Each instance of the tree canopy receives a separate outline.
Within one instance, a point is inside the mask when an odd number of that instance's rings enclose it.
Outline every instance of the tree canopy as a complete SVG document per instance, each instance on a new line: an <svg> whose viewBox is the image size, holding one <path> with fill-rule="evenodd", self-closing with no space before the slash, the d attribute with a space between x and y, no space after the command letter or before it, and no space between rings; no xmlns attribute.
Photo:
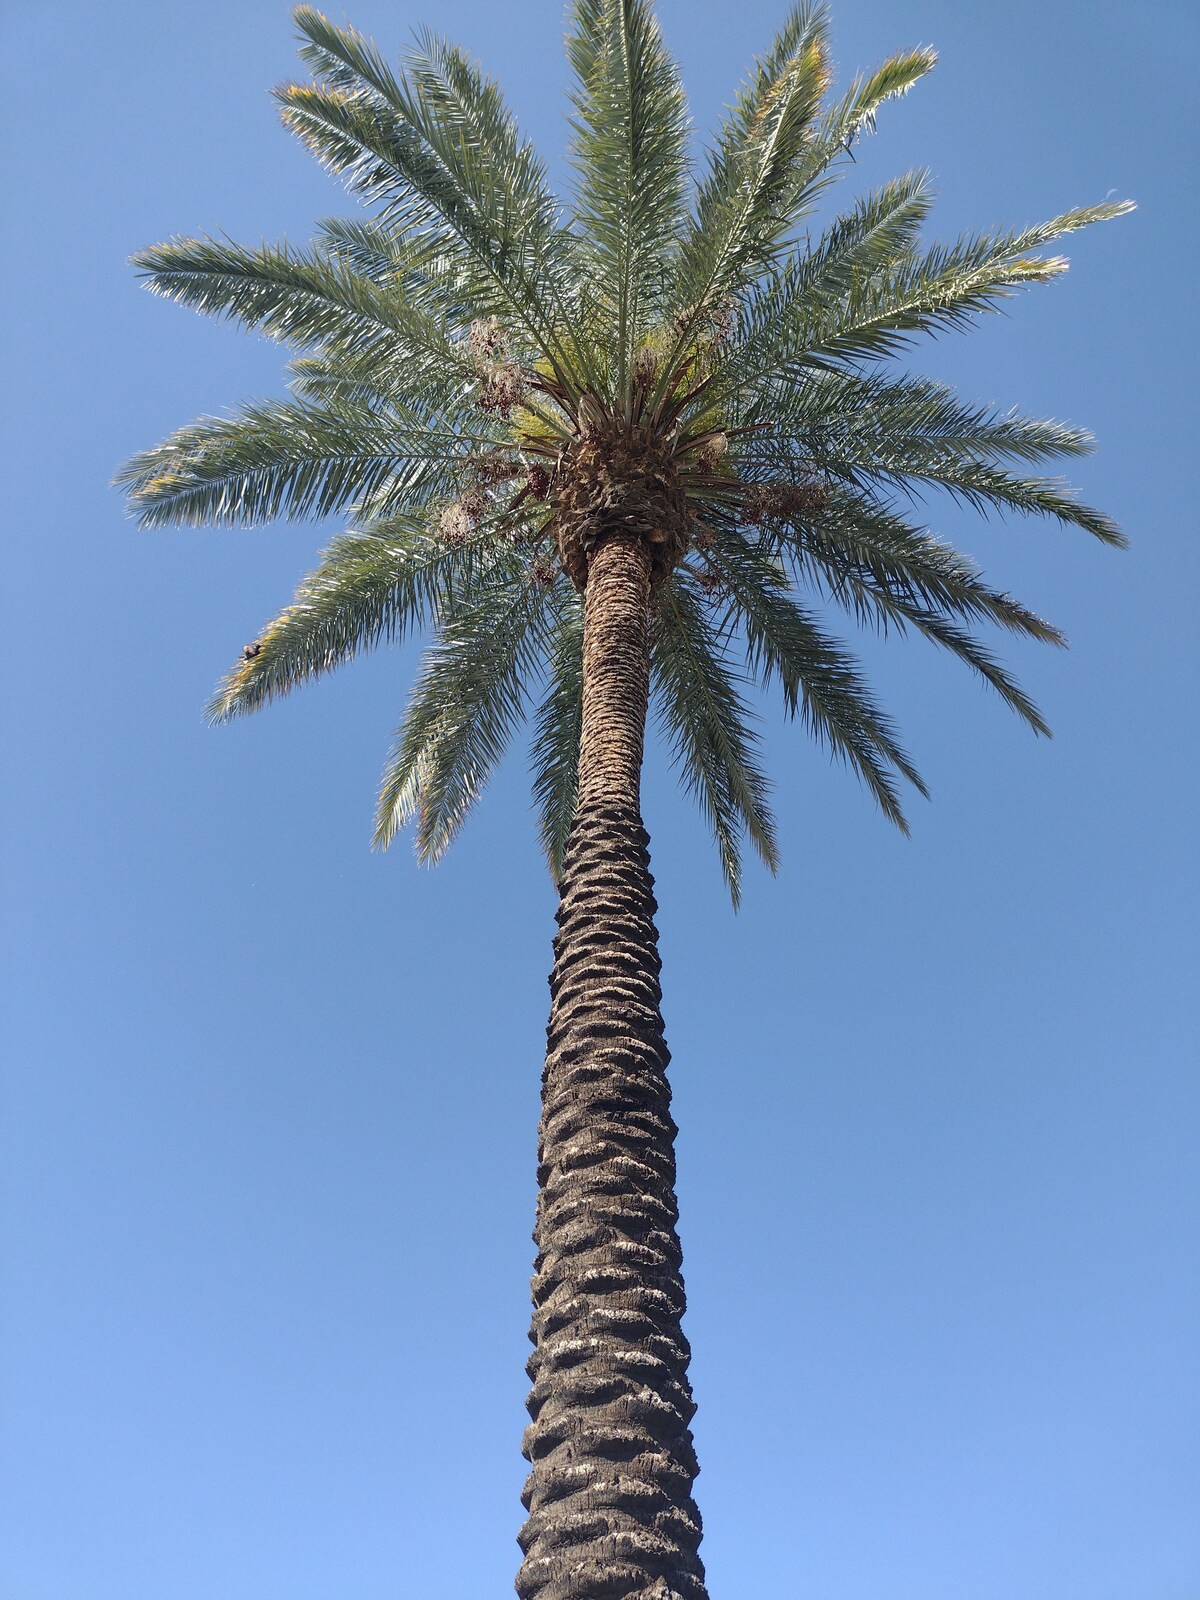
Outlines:
<svg viewBox="0 0 1200 1600"><path fill-rule="evenodd" d="M923 232L933 197L926 172L911 172L858 199L816 232L816 208L885 103L907 93L936 61L926 48L896 55L831 98L828 20L822 5L798 4L741 88L699 171L689 165L687 108L678 74L646 0L576 0L566 47L573 73L570 193L559 199L492 82L457 47L426 33L395 72L370 41L303 5L295 13L311 81L277 90L282 119L367 208L359 219L326 221L307 248L178 237L134 257L154 292L258 329L291 347L291 398L258 401L227 417L200 419L133 459L121 476L143 525L252 525L344 513L348 523L217 690L214 720L245 714L375 646L427 631L431 640L384 771L374 837L384 846L411 820L423 861L443 854L524 719L532 718L533 785L548 862L558 873L575 802L581 699L582 598L590 522L614 466L637 473L660 553L654 586L652 684L658 723L711 826L735 902L746 839L772 869L778 852L749 691L778 683L788 712L857 772L888 818L903 829L902 784L924 792L919 774L829 615L923 636L963 661L1039 734L1045 720L977 630L993 626L1056 645L1062 637L927 526L918 509L932 495L1070 524L1113 546L1124 542L1115 525L1040 466L1091 448L1083 428L974 404L898 363L917 337L966 328L1025 286L1058 277L1068 262L1045 249L1070 232L1129 210L1126 201L1072 210L1038 226L929 243Z"/></svg>

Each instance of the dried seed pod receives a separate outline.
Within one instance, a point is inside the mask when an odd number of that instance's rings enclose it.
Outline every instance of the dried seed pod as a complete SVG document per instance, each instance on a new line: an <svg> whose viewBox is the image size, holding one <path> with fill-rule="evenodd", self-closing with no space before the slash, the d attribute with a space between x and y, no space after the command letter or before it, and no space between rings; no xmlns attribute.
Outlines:
<svg viewBox="0 0 1200 1600"><path fill-rule="evenodd" d="M496 360L502 352L503 335L499 319L493 316L473 321L470 325L467 342L473 364L481 373Z"/></svg>
<svg viewBox="0 0 1200 1600"><path fill-rule="evenodd" d="M513 406L520 403L526 392L527 386L524 375L519 367L514 364L504 364L490 368L476 395L476 402L483 411L507 418Z"/></svg>
<svg viewBox="0 0 1200 1600"><path fill-rule="evenodd" d="M509 481L517 475L520 469L517 463L500 452L496 451L481 455L472 462L478 484L486 487Z"/></svg>
<svg viewBox="0 0 1200 1600"><path fill-rule="evenodd" d="M633 363L633 381L639 389L648 390L657 379L659 368L659 358L653 349L646 346L636 353Z"/></svg>
<svg viewBox="0 0 1200 1600"><path fill-rule="evenodd" d="M727 296L713 310L710 317L713 346L725 345L732 337L737 329L737 309L735 301Z"/></svg>
<svg viewBox="0 0 1200 1600"><path fill-rule="evenodd" d="M829 492L825 483L815 479L795 487L796 505L796 513L802 515L811 515L824 509L828 502Z"/></svg>
<svg viewBox="0 0 1200 1600"><path fill-rule="evenodd" d="M747 485L743 495L743 521L752 525L787 521L814 515L824 508L828 500L828 489L821 480L811 479L794 483L772 482Z"/></svg>
<svg viewBox="0 0 1200 1600"><path fill-rule="evenodd" d="M455 501L443 509L439 517L438 527L441 538L449 545L461 545L472 531L472 518L460 502Z"/></svg>
<svg viewBox="0 0 1200 1600"><path fill-rule="evenodd" d="M697 455L697 466L703 471L711 471L727 452L729 442L725 432L716 432L704 441Z"/></svg>

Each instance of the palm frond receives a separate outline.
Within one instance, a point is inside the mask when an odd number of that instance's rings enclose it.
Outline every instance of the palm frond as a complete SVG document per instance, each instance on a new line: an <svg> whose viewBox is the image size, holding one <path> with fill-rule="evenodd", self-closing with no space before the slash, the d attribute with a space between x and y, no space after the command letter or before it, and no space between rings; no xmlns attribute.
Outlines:
<svg viewBox="0 0 1200 1600"><path fill-rule="evenodd" d="M320 346L330 355L353 357L388 352L398 363L433 362L462 376L464 360L437 321L405 298L394 276L385 285L373 281L344 262L319 253L298 251L286 244L246 248L229 241L202 238L176 238L137 253L132 259L153 292L210 314L226 315L280 340L304 347Z"/></svg>
<svg viewBox="0 0 1200 1600"><path fill-rule="evenodd" d="M678 349L724 296L733 294L768 266L795 219L789 205L795 167L811 134L814 119L829 82L827 17L823 7L803 4L794 6L770 53L760 62L740 94L710 156L709 172L697 195L694 219L681 244L675 294L681 327Z"/></svg>
<svg viewBox="0 0 1200 1600"><path fill-rule="evenodd" d="M1132 208L1128 201L1072 210L1048 222L1022 230L966 237L949 246L937 245L922 254L912 252L897 259L888 270L865 275L834 301L799 294L791 301L779 301L773 325L742 364L743 381L752 384L771 374L783 378L832 361L876 360L899 353L917 334L968 328L977 314L998 309L1020 286L1052 280L1068 268L1064 256L1040 257L1030 253L1077 229L1124 214Z"/></svg>
<svg viewBox="0 0 1200 1600"><path fill-rule="evenodd" d="M538 810L541 840L555 881L561 876L569 833L576 805L580 743L582 729L583 667L582 657L583 615L579 598L568 584L555 595L552 610L552 631L547 650L549 686L536 716L531 753L534 799Z"/></svg>
<svg viewBox="0 0 1200 1600"><path fill-rule="evenodd" d="M548 590L530 577L525 564L514 552L499 549L493 553L491 566L448 611L426 656L385 770L376 812L375 845L384 849L402 826L417 818L416 849L422 862L434 864L452 841L525 713L527 682L543 650Z"/></svg>
<svg viewBox="0 0 1200 1600"><path fill-rule="evenodd" d="M772 394L771 429L760 434L764 450L805 459L814 467L850 465L901 471L908 448L954 460L969 459L992 461L1007 458L1033 463L1062 456L1084 456L1094 448L1094 439L1085 429L1052 419L1037 419L962 400L951 387L925 377L881 372L813 371L802 384L782 385Z"/></svg>
<svg viewBox="0 0 1200 1600"><path fill-rule="evenodd" d="M426 518L410 516L337 536L323 552L318 567L300 583L292 602L266 626L221 684L208 708L209 719L218 723L248 713L384 643L394 644L433 621L464 590L468 592L485 560L477 542L453 546L429 534Z"/></svg>
<svg viewBox="0 0 1200 1600"><path fill-rule="evenodd" d="M142 526L193 525L256 526L284 516L296 519L325 516L346 506L371 502L377 512L452 491L471 449L493 445L492 437L448 432L343 400L323 406L271 400L249 405L232 418L203 418L177 431L161 445L132 458L115 480L128 488L130 507Z"/></svg>
<svg viewBox="0 0 1200 1600"><path fill-rule="evenodd" d="M1126 548L1128 540L1117 524L1104 513L1084 503L1073 488L1062 479L1024 476L986 462L963 457L957 459L931 451L924 455L910 442L903 451L902 465L891 471L876 466L876 476L903 481L908 488L921 481L942 488L954 497L980 511L996 508L1052 519L1081 528L1109 546Z"/></svg>
<svg viewBox="0 0 1200 1600"><path fill-rule="evenodd" d="M672 742L685 786L696 796L715 835L726 880L735 908L740 901L741 867L740 839L745 832L770 870L778 870L778 851L768 799L768 783L758 764L755 739L749 727L751 713L740 692L720 638L682 575L676 575L658 594L652 660L652 679L662 727Z"/></svg>
<svg viewBox="0 0 1200 1600"><path fill-rule="evenodd" d="M317 226L317 248L321 254L380 287L395 287L435 322L452 326L463 324L472 313L454 292L455 267L451 259L439 253L436 241L417 233L399 231L378 216L360 215L323 218Z"/></svg>
<svg viewBox="0 0 1200 1600"><path fill-rule="evenodd" d="M758 552L748 556L739 540L732 552L734 566L756 565L774 549L792 562L799 574L865 625L905 633L910 626L969 665L1036 732L1049 737L1050 730L1029 696L981 641L955 622L957 618L997 625L1019 635L1061 647L1066 643L1060 631L1012 598L984 583L975 565L950 546L908 525L893 513L863 497L835 495L823 516L812 525L760 536ZM723 543L715 560L720 571L732 554Z"/></svg>
<svg viewBox="0 0 1200 1600"><path fill-rule="evenodd" d="M743 469L753 474L820 474L858 489L895 485L911 494L923 485L940 488L980 511L998 508L1051 518L1080 527L1108 545L1124 546L1126 537L1109 517L1082 502L1063 480L1019 474L1003 465L1004 458L1029 463L1085 454L1092 448L1091 434L1072 425L964 403L950 388L925 378L890 379L879 374L812 372L801 385L777 387L773 418L779 427L756 432L743 451Z"/></svg>
<svg viewBox="0 0 1200 1600"><path fill-rule="evenodd" d="M386 359L360 358L355 360L318 354L296 358L288 363L289 387L300 400L320 406L347 404L386 410L410 398L410 373ZM436 400L436 396L427 392L420 399ZM423 405L413 408L423 410Z"/></svg>
<svg viewBox="0 0 1200 1600"><path fill-rule="evenodd" d="M859 282L890 267L910 254L931 204L927 173L919 169L902 176L859 200L850 212L837 218L811 248L798 249L759 284L743 304L739 322L739 339L717 368L717 392L735 399L739 421L752 422L765 413L774 418L773 406L794 391L794 381L763 384L746 397L742 387L762 374L780 354L780 320L798 307L825 307L838 304Z"/></svg>
<svg viewBox="0 0 1200 1600"><path fill-rule="evenodd" d="M572 161L577 174L576 209L583 253L591 269L586 280L589 296L607 306L615 343L617 392L628 397L633 353L660 313L665 276L684 215L687 124L686 106L677 68L665 48L648 0L575 0L567 43L568 56L577 78Z"/></svg>
<svg viewBox="0 0 1200 1600"><path fill-rule="evenodd" d="M897 594L888 594L886 600L890 619L902 628L907 623L932 642L945 649L969 666L1035 733L1048 738L1052 736L1050 728L1036 705L1008 670L979 639L936 610L917 606ZM882 607L884 597L881 592L878 597Z"/></svg>
<svg viewBox="0 0 1200 1600"><path fill-rule="evenodd" d="M951 472L962 465L997 465L1006 462L1030 464L1086 455L1094 446L1088 431L1058 420L1027 417L1010 410L965 402L949 387L922 377L891 377L882 373L812 372L802 383L777 385L770 405L762 395L753 408L757 416L769 410L739 451L739 468L746 477L799 475L862 485L876 479L902 481L910 474L918 479L942 467Z"/></svg>
<svg viewBox="0 0 1200 1600"><path fill-rule="evenodd" d="M1000 626L1017 635L1061 647L1066 643L1060 631L1013 598L985 583L977 566L954 547L909 523L869 494L834 489L820 516L808 523L780 529L763 540L794 561L799 572L864 623L888 624L890 600L895 596L908 605L951 617Z"/></svg>
<svg viewBox="0 0 1200 1600"><path fill-rule="evenodd" d="M888 101L902 97L937 64L937 53L928 47L919 47L889 57L870 73L856 78L846 93L821 119L794 176L793 208L797 211L810 210L817 196L830 180L832 167L838 158L850 153L862 131L874 131L877 111Z"/></svg>
<svg viewBox="0 0 1200 1600"><path fill-rule="evenodd" d="M564 350L564 330L570 323L571 243L533 147L521 140L496 88L455 47L431 37L411 56L405 78L395 76L369 41L352 29L338 28L310 7L300 6L294 16L308 41L301 52L320 80L311 86L291 85L278 92L285 122L364 199L382 202L385 223L398 232L418 231L459 266L473 315L498 314L521 325L535 344L557 359L560 379L579 387Z"/></svg>
<svg viewBox="0 0 1200 1600"><path fill-rule="evenodd" d="M717 539L706 559L727 590L730 624L737 623L744 631L749 663L765 686L778 679L789 715L799 716L806 728L856 771L874 796L884 814L904 832L909 831L892 773L900 774L924 796L926 788L884 713L876 706L855 661L842 645L831 639L789 594L786 577L770 559L734 535Z"/></svg>

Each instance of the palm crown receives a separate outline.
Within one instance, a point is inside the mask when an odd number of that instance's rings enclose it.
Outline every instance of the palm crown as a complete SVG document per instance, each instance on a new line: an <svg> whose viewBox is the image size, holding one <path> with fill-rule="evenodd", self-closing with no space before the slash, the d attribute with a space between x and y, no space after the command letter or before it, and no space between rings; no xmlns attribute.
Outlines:
<svg viewBox="0 0 1200 1600"><path fill-rule="evenodd" d="M1066 260L1035 253L1061 235L1128 209L1119 203L1072 211L1039 226L930 246L919 238L931 202L925 173L909 173L857 202L812 242L796 230L884 100L904 94L935 62L927 49L895 56L830 102L826 15L798 5L743 87L690 194L688 124L679 78L645 0L576 0L567 51L575 75L571 203L562 207L492 84L451 44L423 36L397 76L368 41L304 6L295 13L313 82L278 90L284 120L372 211L364 220L326 222L308 250L178 238L134 258L155 291L256 327L300 350L290 369L295 399L257 402L228 419L203 418L131 462L121 475L144 525L259 522L348 511L351 522L222 684L211 710L219 720L247 711L373 646L428 627L434 634L384 773L375 838L383 845L415 817L418 854L432 861L446 848L523 717L532 709L534 784L546 852L558 871L575 805L583 680L581 599L592 541L617 519L653 546L653 686L660 722L713 828L735 900L743 837L773 866L774 833L745 694L748 681L779 682L788 710L857 770L889 817L903 828L898 781L922 782L848 652L822 620L832 606L882 628L913 629L965 661L1037 732L1048 731L1033 703L972 631L980 623L1058 644L1057 630L987 583L969 560L897 509L932 486L972 504L1050 516L1118 545L1116 526L1031 466L1090 447L1082 429L965 403L943 384L897 371L892 358L918 334L964 326L1023 285L1056 277Z"/></svg>

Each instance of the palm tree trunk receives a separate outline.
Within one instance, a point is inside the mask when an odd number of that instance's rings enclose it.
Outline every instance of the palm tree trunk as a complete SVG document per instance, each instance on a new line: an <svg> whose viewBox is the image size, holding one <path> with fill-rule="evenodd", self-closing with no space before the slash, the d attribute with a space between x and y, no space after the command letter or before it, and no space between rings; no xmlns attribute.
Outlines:
<svg viewBox="0 0 1200 1600"><path fill-rule="evenodd" d="M649 680L650 549L640 538L618 532L603 540L591 554L584 604L583 715L578 802L562 874L539 1140L538 1200L528 1427L522 1449L532 1466L522 1499L530 1512L519 1539L525 1556L516 1584L524 1600L707 1600L691 1484L698 1470L688 1424L695 1410L687 1377L689 1350L679 1324L685 1306L676 1225L673 1143L652 886L639 791Z"/></svg>

